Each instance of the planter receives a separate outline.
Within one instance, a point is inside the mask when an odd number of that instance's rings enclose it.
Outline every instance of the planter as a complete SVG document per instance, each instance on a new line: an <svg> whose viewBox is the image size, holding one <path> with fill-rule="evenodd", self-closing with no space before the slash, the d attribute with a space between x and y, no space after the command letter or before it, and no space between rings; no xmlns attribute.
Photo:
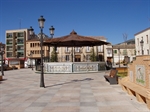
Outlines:
<svg viewBox="0 0 150 112"><path fill-rule="evenodd" d="M128 67L119 67L115 68L117 69L119 73L126 72L128 72Z"/></svg>

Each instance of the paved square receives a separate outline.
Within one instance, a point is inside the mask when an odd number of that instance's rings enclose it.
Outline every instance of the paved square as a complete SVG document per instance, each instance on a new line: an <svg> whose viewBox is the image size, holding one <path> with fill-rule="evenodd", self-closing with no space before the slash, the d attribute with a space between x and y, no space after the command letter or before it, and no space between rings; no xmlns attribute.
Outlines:
<svg viewBox="0 0 150 112"><path fill-rule="evenodd" d="M138 102L134 96L130 96L121 89L120 85L111 85L107 82L105 80L103 76L104 72L97 73L79 74L44 74L46 88L40 88L40 74L36 73L30 69L20 69L22 70L17 70L5 71L4 81L0 81L0 112L150 112L150 110L146 106L146 104Z"/></svg>

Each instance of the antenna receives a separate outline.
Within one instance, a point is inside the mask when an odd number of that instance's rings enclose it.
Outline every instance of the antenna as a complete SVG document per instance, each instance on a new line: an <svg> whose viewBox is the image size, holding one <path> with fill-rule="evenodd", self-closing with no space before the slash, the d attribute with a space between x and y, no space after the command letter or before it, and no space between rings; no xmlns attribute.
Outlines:
<svg viewBox="0 0 150 112"><path fill-rule="evenodd" d="M19 24L19 29L21 29L21 21L22 19L20 17L19 21L20 19Z"/></svg>
<svg viewBox="0 0 150 112"><path fill-rule="evenodd" d="M149 22L149 26L150 24L150 18L148 18Z"/></svg>

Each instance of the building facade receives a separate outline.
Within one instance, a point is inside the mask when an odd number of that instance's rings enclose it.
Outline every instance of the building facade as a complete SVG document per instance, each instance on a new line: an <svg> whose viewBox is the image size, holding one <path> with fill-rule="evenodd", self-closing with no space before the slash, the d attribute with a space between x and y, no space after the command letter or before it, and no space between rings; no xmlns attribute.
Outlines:
<svg viewBox="0 0 150 112"><path fill-rule="evenodd" d="M142 51L144 55L149 55L150 53L150 27L148 28L143 30L135 34L135 43L136 55L142 55ZM144 43L143 42L143 46L141 46L141 41L142 39Z"/></svg>
<svg viewBox="0 0 150 112"><path fill-rule="evenodd" d="M90 47L92 46L76 47L57 47L56 49L57 57L57 61L60 62L87 62L91 61L90 56L92 53L93 52L92 49L94 49L94 52L97 59L95 60L98 61L106 61L107 59L107 57L112 57L112 46L110 45L100 45L102 46L98 46ZM41 48L40 47L40 41L37 35L34 36L34 37L27 40L26 43L26 56L30 61L27 63L38 65L40 64L41 57L40 52ZM54 52L54 47L47 48L49 47L47 46L43 46L43 51L44 61L46 62L51 61L52 56ZM104 37L92 37L98 39L102 41L106 41L106 38ZM46 37L45 39L46 42ZM47 36L43 36L45 37Z"/></svg>
<svg viewBox="0 0 150 112"><path fill-rule="evenodd" d="M131 40L126 40L128 41L124 42L114 45L113 45L112 49L113 47L113 60L114 64L125 63L125 59L128 59L126 61L130 63L130 62L134 60L136 55L135 52L136 54L135 49L135 39L129 39ZM128 58L125 58L126 57Z"/></svg>
<svg viewBox="0 0 150 112"><path fill-rule="evenodd" d="M6 45L5 53L6 57L5 61L9 64L10 67L14 66L18 68L24 68L24 63L26 59L26 40L27 40L29 36L29 32L28 29L19 29L15 30L7 30L6 33L5 37Z"/></svg>
<svg viewBox="0 0 150 112"><path fill-rule="evenodd" d="M1 47L4 48L4 51L5 51L5 43L4 45L1 41L0 43L0 53L1 51ZM5 63L5 52L4 52L3 57L3 63ZM2 55L0 55L0 67L1 65L2 59Z"/></svg>

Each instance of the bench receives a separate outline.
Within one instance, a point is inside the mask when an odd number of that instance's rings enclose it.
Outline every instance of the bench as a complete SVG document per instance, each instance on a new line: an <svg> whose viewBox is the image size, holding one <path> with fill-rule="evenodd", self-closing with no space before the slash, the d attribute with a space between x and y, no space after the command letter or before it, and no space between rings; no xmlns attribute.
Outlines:
<svg viewBox="0 0 150 112"><path fill-rule="evenodd" d="M117 77L118 70L114 68L110 70L109 75L104 75L105 80L109 82L111 84L118 84L118 75Z"/></svg>
<svg viewBox="0 0 150 112"><path fill-rule="evenodd" d="M125 91L130 95L131 95L135 96L138 101L141 102L146 103L148 108L150 109L150 90L146 88L142 87L142 86L129 81L128 78L129 77L124 77L126 78L122 78L120 81L120 84L123 90Z"/></svg>

